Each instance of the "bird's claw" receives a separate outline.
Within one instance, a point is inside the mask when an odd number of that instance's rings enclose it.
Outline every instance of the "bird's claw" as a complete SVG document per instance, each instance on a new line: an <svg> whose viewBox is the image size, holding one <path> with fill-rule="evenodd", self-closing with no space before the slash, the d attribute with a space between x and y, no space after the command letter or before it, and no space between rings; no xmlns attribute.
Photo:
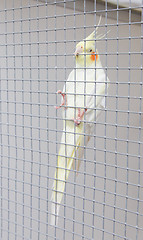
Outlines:
<svg viewBox="0 0 143 240"><path fill-rule="evenodd" d="M67 98L65 93L61 93L63 92L60 90L59 91L58 89L57 94L61 94L63 98L63 100L60 106L55 106L56 109L58 109L65 105L67 105Z"/></svg>
<svg viewBox="0 0 143 240"><path fill-rule="evenodd" d="M77 127L79 124L80 124L82 119L84 115L87 110L87 108L84 109L82 113L81 114L81 110L79 107L78 112L78 116L75 120L74 118L73 120Z"/></svg>

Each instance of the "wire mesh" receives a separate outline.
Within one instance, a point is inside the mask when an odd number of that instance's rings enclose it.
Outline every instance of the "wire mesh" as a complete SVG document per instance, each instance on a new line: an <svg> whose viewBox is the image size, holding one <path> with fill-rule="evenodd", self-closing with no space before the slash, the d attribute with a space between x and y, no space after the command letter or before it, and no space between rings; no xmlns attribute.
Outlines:
<svg viewBox="0 0 143 240"><path fill-rule="evenodd" d="M129 1L127 6L122 6L118 0L115 5L111 5L110 1L88 1L62 0L58 1L18 0L1 0L0 5L0 47L1 51L0 58L0 129L1 133L0 140L1 145L0 150L1 165L0 170L0 239L4 240L55 239L59 240L76 239L100 239L104 240L111 239L142 240L143 234L143 116L143 2ZM58 225L50 225L51 209L51 198L54 175L58 160L61 135L65 132L66 152L69 145L67 141L68 130L65 126L63 130L63 120L67 118L66 110L62 116L62 109L56 110L53 106L59 106L60 98L57 94L58 90L63 88L71 71L74 69L74 115L76 119L76 61L74 55L77 43L88 36L91 32L97 28L100 16L102 16L95 38L95 46L98 50L106 77L110 79L109 88L105 87L105 107L96 106L97 97L103 97L103 94L93 94L95 104L91 109L94 113L101 112L98 120L90 121L84 113L84 130L80 135L84 137L84 144L80 147L83 152L83 158L78 159L78 153L73 158L75 163L65 184L64 194L60 208ZM79 96L84 96L84 107L86 104L86 99L91 95L86 92L86 62L82 68L84 75L84 91ZM86 132L86 122L94 125L93 130L90 134ZM77 175L78 160L82 161ZM98 39L98 34L106 34L102 39ZM92 138L87 146L86 137ZM76 146L76 134L74 134L74 147ZM97 68L96 63L92 70L96 72ZM76 132L76 124L73 131Z"/></svg>

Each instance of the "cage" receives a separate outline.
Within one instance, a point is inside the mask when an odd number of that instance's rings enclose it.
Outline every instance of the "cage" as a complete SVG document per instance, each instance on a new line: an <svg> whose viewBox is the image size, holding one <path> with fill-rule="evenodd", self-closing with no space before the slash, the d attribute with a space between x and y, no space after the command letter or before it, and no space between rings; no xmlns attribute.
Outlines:
<svg viewBox="0 0 143 240"><path fill-rule="evenodd" d="M0 0L0 7L0 128L1 132L0 139L1 144L0 151L1 166L0 171L0 226L1 240L43 240L47 239L68 240L72 239L103 240L111 239L142 240L143 234L143 103L143 1L109 0L102 1L96 0L24 0ZM102 94L105 100L104 108L95 106L91 112L101 111L99 118L92 121L94 127L89 144L83 143L83 158L81 158L81 165L78 170L73 166L66 182L62 200L60 204L59 219L58 224L51 225L50 221L52 200L51 196L55 170L57 166L61 136L63 132L63 121L62 110L53 108L60 104L60 98L57 94L58 90L63 88L71 71L76 71L76 61L74 55L77 43L81 41L95 30L94 44L100 57L105 76L109 78L109 89ZM99 93L94 93L93 97L95 103ZM85 126L82 134L87 137ZM96 60L93 72L97 72ZM85 64L82 71L86 72ZM74 159L77 165L76 153ZM83 97L87 95L84 90ZM86 73L83 80L86 81ZM86 112L83 120L86 120ZM78 128L75 123L74 129Z"/></svg>

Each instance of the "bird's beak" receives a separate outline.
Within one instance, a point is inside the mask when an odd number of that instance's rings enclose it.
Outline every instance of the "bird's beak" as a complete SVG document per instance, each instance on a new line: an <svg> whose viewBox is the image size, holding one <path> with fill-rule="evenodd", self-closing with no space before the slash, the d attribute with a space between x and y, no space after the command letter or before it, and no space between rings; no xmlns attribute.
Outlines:
<svg viewBox="0 0 143 240"><path fill-rule="evenodd" d="M83 52L83 47L79 46L80 47L77 47L75 52L74 55L77 56Z"/></svg>

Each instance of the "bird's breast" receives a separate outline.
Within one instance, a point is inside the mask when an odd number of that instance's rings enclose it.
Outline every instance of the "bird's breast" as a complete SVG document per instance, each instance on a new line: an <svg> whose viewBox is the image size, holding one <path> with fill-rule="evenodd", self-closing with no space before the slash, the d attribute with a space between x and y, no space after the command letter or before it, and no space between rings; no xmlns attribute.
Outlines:
<svg viewBox="0 0 143 240"><path fill-rule="evenodd" d="M75 72L74 71L70 77L69 81L66 82L66 86L65 90L67 97L67 102L66 117L68 119L72 119L76 117L74 116L77 116L79 107L80 108L82 112L87 106L88 100L90 96L91 92L95 86L95 75L94 71L90 71L78 70Z"/></svg>

